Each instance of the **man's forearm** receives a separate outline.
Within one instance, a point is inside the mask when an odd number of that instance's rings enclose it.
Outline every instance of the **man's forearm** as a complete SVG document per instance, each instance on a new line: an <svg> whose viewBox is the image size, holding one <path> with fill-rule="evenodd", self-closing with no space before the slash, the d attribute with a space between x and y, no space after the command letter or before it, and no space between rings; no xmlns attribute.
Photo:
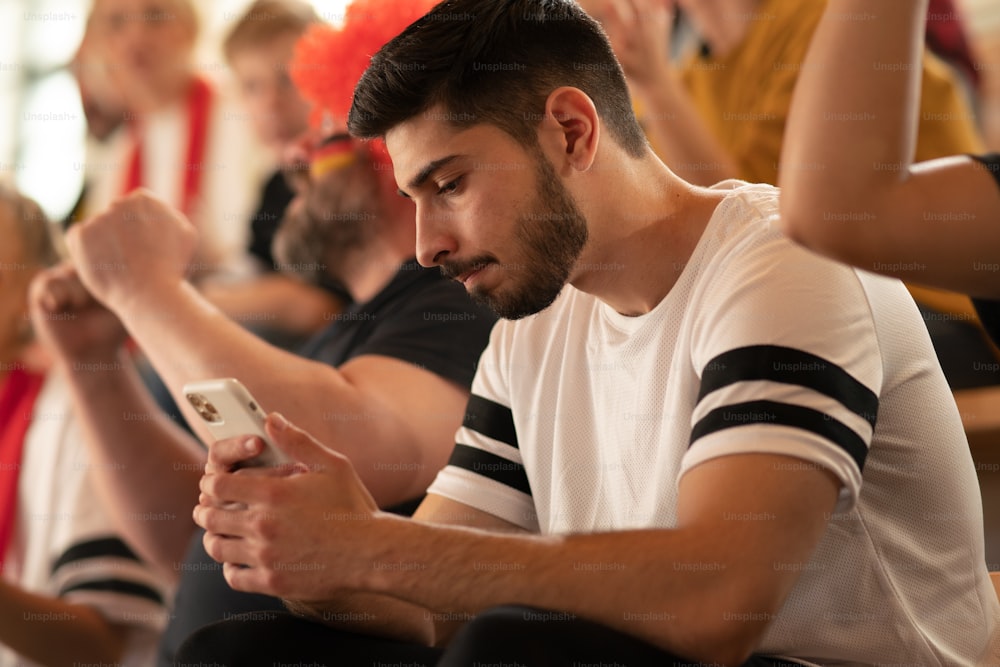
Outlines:
<svg viewBox="0 0 1000 667"><path fill-rule="evenodd" d="M443 399L387 379L380 389L360 388L336 368L288 353L269 345L223 315L186 283L176 289L162 290L156 299L137 299L116 313L145 351L194 428L205 438L200 419L188 406L181 390L186 382L218 377L235 377L243 383L265 411L282 413L352 460L362 476L363 481L382 507L410 499L426 486L413 484L418 475L426 477L434 472L423 465L419 436L425 423L441 432L440 442L447 442L460 422L465 396L455 406L449 422L429 415L427 409L405 411L401 406L414 403L413 395L443 411ZM401 470L390 470L394 464L405 464ZM363 378L370 385L374 371Z"/></svg>
<svg viewBox="0 0 1000 667"><path fill-rule="evenodd" d="M113 626L93 608L69 603L61 599L31 593L5 582L0 582L0 642L35 663L49 666L91 664L120 664L124 645L123 628Z"/></svg>
<svg viewBox="0 0 1000 667"><path fill-rule="evenodd" d="M176 565L182 558L195 527L191 518L191 509L198 500L198 483L204 467L205 453L193 439L169 419L152 399L127 356L122 353L105 360L76 361L65 372L76 414L81 426L99 493L125 539L147 561L153 563L170 576L176 577Z"/></svg>
<svg viewBox="0 0 1000 667"><path fill-rule="evenodd" d="M200 287L205 297L234 320L252 325L260 325L303 334L311 334L321 329L332 320L332 316L342 310L342 303L327 290L295 279L285 275L272 273L234 284L208 282Z"/></svg>
<svg viewBox="0 0 1000 667"><path fill-rule="evenodd" d="M728 553L720 536L715 544L671 531L645 531L556 537L490 534L466 529L425 525L389 517L383 549L360 574L361 588L407 600L420 607L440 610L445 617L470 617L490 607L511 603L555 611L550 621L574 615L590 619L689 657L709 661L741 653L742 635L753 636L762 619L769 617L766 609L740 609L741 581L754 581L753 566L737 561L721 561L718 555Z"/></svg>

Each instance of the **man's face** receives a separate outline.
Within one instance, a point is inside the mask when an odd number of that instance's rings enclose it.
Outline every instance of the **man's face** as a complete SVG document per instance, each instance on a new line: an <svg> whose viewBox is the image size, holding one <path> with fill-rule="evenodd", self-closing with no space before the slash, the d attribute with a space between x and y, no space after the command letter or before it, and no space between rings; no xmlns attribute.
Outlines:
<svg viewBox="0 0 1000 667"><path fill-rule="evenodd" d="M188 58L194 43L194 27L180 0L97 0L94 10L95 30L94 37L104 50L110 72L127 95L130 88L149 89L172 89L178 80L184 81L188 76Z"/></svg>
<svg viewBox="0 0 1000 667"><path fill-rule="evenodd" d="M244 46L232 54L231 65L240 87L242 100L249 113L255 131L264 144L279 150L305 132L308 126L309 104L299 93L289 77L288 68L298 36L290 32L253 47Z"/></svg>
<svg viewBox="0 0 1000 667"><path fill-rule="evenodd" d="M380 200L382 193L378 180L381 175L350 148L346 156L352 159L343 166L312 177L307 167L298 169L293 179L296 183L297 194L287 208L274 242L274 251L279 262L290 270L313 282L317 282L321 276L329 276L345 284L343 273L351 257L364 252L381 228L379 219L384 209Z"/></svg>
<svg viewBox="0 0 1000 667"><path fill-rule="evenodd" d="M447 122L447 114L438 109L424 113L392 129L385 137L400 193L415 200L417 211L417 258L423 266L440 265L445 274L462 282L472 297L484 303L505 319L517 319L541 311L553 302L572 275L573 268L588 239L586 219L540 149L525 148L500 129L486 124L459 131Z"/></svg>

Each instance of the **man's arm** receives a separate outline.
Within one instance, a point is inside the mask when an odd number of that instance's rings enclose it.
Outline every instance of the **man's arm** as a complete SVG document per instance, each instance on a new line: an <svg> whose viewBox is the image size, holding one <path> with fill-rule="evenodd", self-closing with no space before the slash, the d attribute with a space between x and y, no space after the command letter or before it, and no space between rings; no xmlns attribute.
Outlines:
<svg viewBox="0 0 1000 667"><path fill-rule="evenodd" d="M347 592L332 599L318 603L290 600L285 600L286 605L293 612L344 630L427 645L446 645L457 630L475 616L467 612L456 612L448 609L436 611L385 593L359 592ZM463 526L495 533L525 533L523 529L494 516L441 496L429 494L413 516L413 520L430 525L449 526Z"/></svg>
<svg viewBox="0 0 1000 667"><path fill-rule="evenodd" d="M162 574L173 580L178 576L175 566L182 558L195 527L190 520L190 508L197 498L198 481L203 471L205 454L200 445L170 420L155 403L136 372L131 360L121 349L123 334L117 319L89 296L68 264L39 274L32 284L29 298L35 329L55 358L66 383L97 481L95 487L120 533L145 561L156 565Z"/></svg>
<svg viewBox="0 0 1000 667"><path fill-rule="evenodd" d="M272 418L268 421L280 446L301 464L296 474L263 479L213 470L202 481L203 500L195 512L196 521L208 530L205 544L209 554L224 564L226 578L234 588L309 601L333 600L344 591L377 593L440 612L472 615L498 604L517 603L579 615L636 636L692 659L737 664L752 652L824 533L840 484L828 471L783 456L759 454L733 455L711 460L689 471L680 482L677 528L670 530L640 530L601 534L537 537L421 523L377 512L346 459L329 451L303 433ZM247 510L225 510L217 506L226 501L246 502Z"/></svg>
<svg viewBox="0 0 1000 667"><path fill-rule="evenodd" d="M234 283L207 280L200 285L201 293L213 304L233 320L250 326L259 325L299 334L308 335L320 330L332 320L332 316L343 310L343 303L328 290L279 273L269 273Z"/></svg>
<svg viewBox="0 0 1000 667"><path fill-rule="evenodd" d="M35 594L0 579L0 643L35 663L55 667L64 665L68 667L85 663L104 664L118 664L121 660L125 645L127 627L111 623L92 607L70 603L58 598Z"/></svg>
<svg viewBox="0 0 1000 667"><path fill-rule="evenodd" d="M182 388L189 381L231 376L239 379L266 409L284 412L307 427L354 461L364 482L381 506L390 506L421 494L446 459L467 398L466 390L428 370L388 357L376 355L359 356L337 369L274 348L223 315L184 280L185 266L190 262L197 235L180 214L147 195L137 194L119 201L104 215L72 228L67 241L85 286L121 319L131 335L139 343L200 435L210 440L184 398Z"/></svg>
<svg viewBox="0 0 1000 667"><path fill-rule="evenodd" d="M807 56L792 104L783 150L781 214L786 233L809 248L854 265L911 281L988 297L1000 297L1000 273L994 269L1000 237L1000 191L989 173L969 157L954 157L913 165L918 122L926 0L830 0Z"/></svg>
<svg viewBox="0 0 1000 667"><path fill-rule="evenodd" d="M453 633L467 621L472 615L432 611L424 607L383 594L361 591L343 593L331 599L319 601L285 600L286 606L294 613L340 629L427 645L440 645L448 641ZM498 518L438 495L429 494L413 515L413 521L439 525L458 525L497 532L524 532L520 528ZM261 443L254 438L247 447L246 439L232 438L212 444L210 449L208 470L230 470L236 464L256 455L261 450ZM305 434L295 428L279 432L269 427L269 434L278 442L286 442L288 438L305 440ZM283 474L280 469L265 470L258 469L244 474L267 475ZM334 513L330 513L325 519L336 520ZM202 502L211 502L203 494Z"/></svg>

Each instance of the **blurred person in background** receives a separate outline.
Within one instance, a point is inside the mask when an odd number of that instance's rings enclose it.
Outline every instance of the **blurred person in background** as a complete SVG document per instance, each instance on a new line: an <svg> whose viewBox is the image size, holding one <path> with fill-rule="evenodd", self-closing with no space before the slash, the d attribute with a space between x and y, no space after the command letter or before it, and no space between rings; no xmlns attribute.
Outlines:
<svg viewBox="0 0 1000 667"><path fill-rule="evenodd" d="M186 407L181 387L192 380L231 376L240 379L266 410L278 410L308 424L357 465L380 507L407 514L449 457L453 434L462 420L475 367L496 317L489 310L473 304L460 285L415 263L414 205L398 196L391 166L383 147L334 134L312 149L309 167L295 175L299 193L288 209L275 244L280 265L343 284L353 303L294 355L267 344L225 316L184 280L183 267L191 261L196 232L180 213L142 192L119 201L107 212L71 229L70 245L77 269L64 264L35 281L32 304L43 324L39 333L51 342L63 367L97 364L115 369L105 374L68 373L71 394L83 422L104 490L113 495L130 543L179 583L173 614L160 647L159 665L171 665L179 646L196 628L246 612L254 619L283 607L278 599L233 591L206 552L191 515L206 457L203 448L160 414L120 349L126 331L141 345L196 429L201 420ZM431 2L360 0L351 5L345 27L315 26L297 68L323 80L324 97L313 98L330 118L345 119L354 84L369 59L329 59L336 50L371 53L430 7ZM328 66L346 73L343 88L326 89ZM157 522L129 520L146 515L169 517ZM123 412L151 418L122 420ZM118 260L97 255L121 250Z"/></svg>
<svg viewBox="0 0 1000 667"><path fill-rule="evenodd" d="M198 34L198 16L192 0L94 0L88 33L94 40L95 57L102 58L124 105L124 132L117 142L117 154L100 168L103 177L92 182L86 207L89 215L105 209L115 198L142 186L182 211L198 226L200 239L194 276L245 276L251 268L246 251L248 232L246 222L253 208L255 160L239 112L199 71L193 54Z"/></svg>
<svg viewBox="0 0 1000 667"><path fill-rule="evenodd" d="M111 74L111 66L95 32L96 21L92 12L86 20L83 37L70 66L70 71L76 79L86 123L85 152L87 158L81 166L83 173L83 181L79 197L65 220L67 225L81 220L90 214L89 205L93 198L93 189L108 178L106 174L115 170L116 158L121 152L121 143L125 134L123 128L127 114L124 99Z"/></svg>
<svg viewBox="0 0 1000 667"><path fill-rule="evenodd" d="M321 23L312 5L300 0L258 0L250 5L231 28L224 43L224 53L239 86L242 102L258 140L266 147L273 165L295 159L297 142L308 133L310 105L293 84L289 71L295 44L309 26ZM324 273L319 284L312 284L281 272L271 250L272 242L294 193L284 177L282 168L274 168L261 189L257 209L250 220L250 253L255 260L256 275L242 282L207 282L202 286L203 294L221 310L271 341L290 349L326 325L331 315L341 310L347 298L340 286L331 283Z"/></svg>
<svg viewBox="0 0 1000 667"><path fill-rule="evenodd" d="M0 272L0 567L0 666L106 664L147 665L166 619L166 588L152 570L123 542L97 482L93 460L87 455L62 374L49 368L45 353L32 338L26 297L33 276L58 260L47 219L35 203L0 183ZM87 369L100 376L100 369Z"/></svg>
<svg viewBox="0 0 1000 667"><path fill-rule="evenodd" d="M777 184L781 150L792 95L804 67L803 59L826 4L812 0L581 0L579 4L602 23L624 68L645 129L657 153L674 172L689 182L706 186L730 178ZM1000 369L998 352L985 337L972 304L966 296L908 283L908 288L919 305L952 389L1000 384L1000 372L980 369ZM983 151L973 113L950 67L929 53L918 64L922 79L916 147L917 160ZM698 36L701 45L676 65L670 59L672 17L676 8L682 9ZM864 116L849 114L839 119L845 127L865 124ZM816 161L804 160L798 169L821 169Z"/></svg>

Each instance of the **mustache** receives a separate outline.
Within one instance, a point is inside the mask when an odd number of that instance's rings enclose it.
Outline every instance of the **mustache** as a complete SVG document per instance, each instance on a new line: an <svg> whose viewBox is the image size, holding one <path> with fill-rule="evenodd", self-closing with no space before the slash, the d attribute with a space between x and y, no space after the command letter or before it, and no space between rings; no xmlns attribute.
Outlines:
<svg viewBox="0 0 1000 667"><path fill-rule="evenodd" d="M440 266L442 274L446 277L453 280L464 274L474 271L482 269L492 264L498 263L497 259L490 255L482 255L469 260L463 261L458 260L443 262Z"/></svg>

